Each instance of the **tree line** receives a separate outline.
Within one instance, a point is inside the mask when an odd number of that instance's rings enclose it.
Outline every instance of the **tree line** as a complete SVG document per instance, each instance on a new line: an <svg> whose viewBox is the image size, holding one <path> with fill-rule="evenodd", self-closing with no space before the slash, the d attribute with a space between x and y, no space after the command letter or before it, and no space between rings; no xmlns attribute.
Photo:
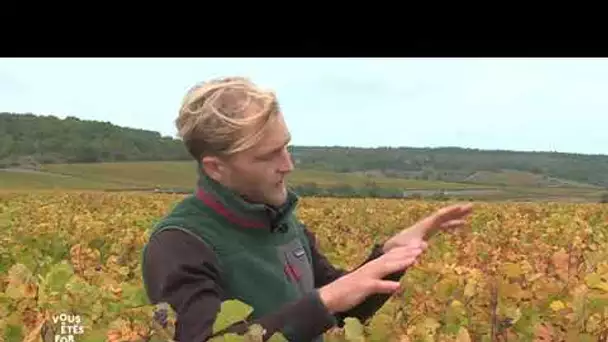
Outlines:
<svg viewBox="0 0 608 342"><path fill-rule="evenodd" d="M189 156L179 140L169 137L163 137L158 132L120 127L107 122L102 122L83 120L73 117L62 119L52 116L40 116L29 114L0 113L0 163L4 166L17 166L30 163L83 163L129 161L178 160L185 160Z"/></svg>
<svg viewBox="0 0 608 342"><path fill-rule="evenodd" d="M416 148L404 147L368 148L292 146L291 151L298 168L339 172L374 172L391 177L464 182L474 173L480 171L520 170L540 175L608 187L608 156L547 152L526 152L481 150L449 147L443 148ZM121 127L107 122L84 120L73 117L61 118L31 114L0 113L0 167L20 166L49 163L88 163L103 162L189 160L189 155L179 139L165 136L153 131Z"/></svg>

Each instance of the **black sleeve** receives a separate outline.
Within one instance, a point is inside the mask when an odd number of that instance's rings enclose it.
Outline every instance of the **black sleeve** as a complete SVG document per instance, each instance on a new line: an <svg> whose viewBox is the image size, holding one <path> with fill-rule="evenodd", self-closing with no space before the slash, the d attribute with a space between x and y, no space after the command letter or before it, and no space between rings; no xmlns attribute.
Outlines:
<svg viewBox="0 0 608 342"><path fill-rule="evenodd" d="M319 249L315 236L308 228L304 228L310 242L315 280L315 287L319 288L327 284L348 273L347 271L335 267L330 262L322 253ZM342 327L344 317L354 317L363 322L372 317L386 302L392 296L389 294L375 294L370 296L359 305L345 312L342 312L335 315L338 320L337 325ZM373 246L371 252L365 261L362 262L356 269L373 260L383 255L382 246L377 244ZM399 271L386 276L384 280L398 281L405 273L405 271Z"/></svg>
<svg viewBox="0 0 608 342"><path fill-rule="evenodd" d="M193 236L179 230L166 230L156 235L149 241L142 270L147 286L147 293L152 303L167 302L177 314L176 330L174 340L182 342L202 342L212 337L212 327L225 295L222 286L216 256L205 244ZM335 319L321 302L317 292L313 292L300 300L285 305L275 312L253 321L237 323L226 332L244 333L250 324L261 324L267 331L266 340L276 332L282 332L288 325L292 334L291 338L296 341L309 341L322 334L336 324Z"/></svg>

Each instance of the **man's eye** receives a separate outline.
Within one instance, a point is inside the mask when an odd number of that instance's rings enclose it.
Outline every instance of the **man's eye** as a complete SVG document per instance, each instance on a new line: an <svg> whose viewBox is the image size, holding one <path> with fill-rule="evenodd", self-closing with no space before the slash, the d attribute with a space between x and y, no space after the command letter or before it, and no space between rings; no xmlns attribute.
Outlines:
<svg viewBox="0 0 608 342"><path fill-rule="evenodd" d="M269 154L264 155L258 158L261 160L266 161L270 160L274 157L274 153L269 153L271 154Z"/></svg>
<svg viewBox="0 0 608 342"><path fill-rule="evenodd" d="M261 156L261 157L257 158L264 161L268 161L271 160L276 157L278 157L281 155L282 151L282 149L279 149Z"/></svg>

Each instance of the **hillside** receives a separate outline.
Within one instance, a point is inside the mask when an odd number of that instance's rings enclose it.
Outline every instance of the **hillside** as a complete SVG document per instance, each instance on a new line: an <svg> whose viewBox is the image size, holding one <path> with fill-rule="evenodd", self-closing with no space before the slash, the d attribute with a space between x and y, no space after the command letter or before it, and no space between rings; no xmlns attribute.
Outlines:
<svg viewBox="0 0 608 342"><path fill-rule="evenodd" d="M492 201L502 201L506 200L527 201L608 202L608 193L600 189L586 186L582 187L545 187L505 186L498 185L492 186L394 178L377 175L344 174L328 171L307 170L297 169L287 178L291 188L303 196L342 197L373 197L390 198L401 197L435 199L456 199ZM196 180L193 162L175 161L157 162L125 162L103 163L57 164L42 165L38 170L18 169L0 169L0 192L23 192L54 190L66 191L70 190L167 192L191 193Z"/></svg>
<svg viewBox="0 0 608 342"><path fill-rule="evenodd" d="M369 176L438 182L473 184L487 186L511 186L533 188L562 187L579 188L608 187L608 155L584 155L548 152L530 152L496 151L455 148L365 148L292 146L291 150L298 169L320 171L326 174L345 173L355 176ZM0 167L11 168L40 168L41 164L133 162L138 161L189 161L189 156L179 140L162 136L157 132L120 127L107 122L83 120L71 117L66 119L28 114L0 113Z"/></svg>
<svg viewBox="0 0 608 342"><path fill-rule="evenodd" d="M105 163L57 164L42 165L36 170L8 168L0 171L0 188L9 189L31 188L48 189L56 188L120 190L131 189L151 189L155 188L190 192L196 181L195 163L191 161L166 161L164 162L127 162ZM353 189L359 189L373 186L379 189L410 190L441 190L454 189L461 190L466 189L479 190L478 186L463 184L433 181L400 179L379 176L375 177L366 177L358 175L344 175L327 171L303 170L296 169L289 177L290 186L305 186L323 188L349 187Z"/></svg>
<svg viewBox="0 0 608 342"><path fill-rule="evenodd" d="M88 121L72 117L62 119L52 116L38 116L31 114L22 114L0 113L0 166L21 166L34 163L57 163L135 161L164 160L185 160L188 156L180 141L169 137L163 137L157 132L120 127L107 122Z"/></svg>
<svg viewBox="0 0 608 342"><path fill-rule="evenodd" d="M371 149L344 147L295 147L292 152L300 167L340 172L374 172L389 176L431 180L483 183L483 180L476 179L476 172L485 171L485 178L491 173L498 174L505 180L505 173L514 172L520 180L523 173L529 178L536 178L533 186L547 186L558 184L562 186L575 186L583 184L608 187L608 155L589 155L548 152L527 152L482 150L458 148L409 148L405 147L393 148L379 148Z"/></svg>

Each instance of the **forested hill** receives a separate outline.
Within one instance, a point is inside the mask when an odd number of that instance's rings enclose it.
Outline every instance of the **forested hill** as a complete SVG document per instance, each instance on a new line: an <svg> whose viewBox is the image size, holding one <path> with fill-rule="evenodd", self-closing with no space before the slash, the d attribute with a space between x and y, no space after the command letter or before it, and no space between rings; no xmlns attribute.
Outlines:
<svg viewBox="0 0 608 342"><path fill-rule="evenodd" d="M110 123L84 120L72 117L61 119L51 116L39 116L28 114L20 114L0 113L0 162L4 165L15 163L22 163L26 160L34 160L39 163L92 162L132 161L155 160L177 160L189 158L180 141L169 137L163 137L157 132L119 127Z"/></svg>
<svg viewBox="0 0 608 342"><path fill-rule="evenodd" d="M419 179L483 183L483 178L510 177L535 177L547 181L559 179L559 182L569 181L607 187L608 183L608 155L589 155L546 152L520 152L483 150L456 148L382 148L371 149L340 147L298 147L293 150L294 157L299 163L299 167L347 172L373 172L385 175ZM511 183L508 179L503 184Z"/></svg>
<svg viewBox="0 0 608 342"><path fill-rule="evenodd" d="M312 147L296 146L291 148L298 168L336 171L341 172L360 172L418 179L468 182L477 183L509 183L514 178L520 177L535 178L546 183L554 181L580 183L608 186L608 155L584 155L544 152L519 152L478 150L455 148L383 148L373 149L338 147ZM68 118L62 119L50 116L38 116L27 114L0 113L0 167L23 166L39 163L57 163L174 160L188 160L189 156L179 140L162 136L157 132L120 127L109 123Z"/></svg>

